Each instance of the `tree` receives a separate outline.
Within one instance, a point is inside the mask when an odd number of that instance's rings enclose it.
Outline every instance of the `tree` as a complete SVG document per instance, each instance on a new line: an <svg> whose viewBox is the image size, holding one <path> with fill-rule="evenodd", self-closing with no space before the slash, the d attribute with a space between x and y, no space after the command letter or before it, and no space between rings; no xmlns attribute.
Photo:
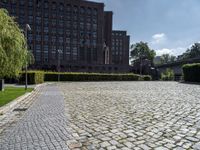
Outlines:
<svg viewBox="0 0 200 150"><path fill-rule="evenodd" d="M4 9L0 9L0 79L2 79L5 77L15 77L19 75L19 73L25 64L27 60L30 56L27 50L27 46L25 37L24 36L18 25L14 20L13 18L9 16L8 12Z"/></svg>
<svg viewBox="0 0 200 150"><path fill-rule="evenodd" d="M150 72L146 70L149 70L153 64L153 60L156 54L157 53L153 50L149 48L148 43L142 42L138 42L140 43L137 43L131 46L131 57L129 57L133 60L132 63L135 67L136 68L138 68L135 70L139 70L140 74L142 74L146 72ZM145 68L147 69L144 69Z"/></svg>
<svg viewBox="0 0 200 150"><path fill-rule="evenodd" d="M168 54L163 54L161 57L161 64L169 63L177 61L176 60L176 56Z"/></svg>
<svg viewBox="0 0 200 150"><path fill-rule="evenodd" d="M149 60L152 61L153 61L154 58L156 54L155 51L150 49L148 45L148 43L142 42L138 42L140 43L133 44L131 47L131 59L136 60L144 59L144 58Z"/></svg>
<svg viewBox="0 0 200 150"><path fill-rule="evenodd" d="M200 43L194 43L191 48L188 48L185 53L181 54L183 55L178 56L178 60L183 60L191 58L200 57Z"/></svg>
<svg viewBox="0 0 200 150"><path fill-rule="evenodd" d="M172 69L168 68L162 73L161 74L161 79L165 81L170 81L174 80L174 71Z"/></svg>

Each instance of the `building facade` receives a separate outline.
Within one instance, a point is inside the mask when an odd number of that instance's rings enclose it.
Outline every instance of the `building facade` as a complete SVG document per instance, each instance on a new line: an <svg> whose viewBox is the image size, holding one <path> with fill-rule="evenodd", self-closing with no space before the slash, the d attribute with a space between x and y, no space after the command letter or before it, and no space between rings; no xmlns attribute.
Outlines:
<svg viewBox="0 0 200 150"><path fill-rule="evenodd" d="M35 58L35 64L30 68L35 69L56 70L58 66L58 60L62 71L77 71L100 72L118 72L125 70L123 64L118 63L118 64L113 63L112 58L112 20L112 12L104 12L104 3L99 3L82 0L1 0L0 4L0 8L3 8L7 9L10 15L15 17L21 28L24 29L26 24L29 24L32 30L28 32L28 43L29 49L33 54Z"/></svg>
<svg viewBox="0 0 200 150"><path fill-rule="evenodd" d="M126 31L120 31L114 30L116 31L112 31L112 50L111 48L112 54L112 64L118 64L125 65L129 65L129 50L130 36L128 36Z"/></svg>

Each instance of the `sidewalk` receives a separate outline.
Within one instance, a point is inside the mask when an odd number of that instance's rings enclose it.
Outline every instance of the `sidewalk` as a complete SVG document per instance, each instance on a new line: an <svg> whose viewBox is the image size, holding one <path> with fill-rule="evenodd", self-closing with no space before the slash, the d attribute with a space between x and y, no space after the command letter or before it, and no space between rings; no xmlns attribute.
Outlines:
<svg viewBox="0 0 200 150"><path fill-rule="evenodd" d="M67 122L64 111L64 98L62 94L55 85L48 85L40 89L40 94L37 96L32 105L25 113L21 119L16 123L5 131L0 135L0 149L7 150L13 149L18 150L18 149L22 150L29 149L27 150L36 149L38 150L43 149L67 149L65 143L68 138L68 133L65 128L67 124Z"/></svg>

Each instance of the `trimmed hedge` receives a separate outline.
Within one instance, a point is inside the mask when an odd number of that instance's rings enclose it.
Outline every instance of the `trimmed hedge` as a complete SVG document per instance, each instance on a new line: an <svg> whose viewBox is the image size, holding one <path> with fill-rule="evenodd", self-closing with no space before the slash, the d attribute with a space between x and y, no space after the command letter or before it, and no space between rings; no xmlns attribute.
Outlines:
<svg viewBox="0 0 200 150"><path fill-rule="evenodd" d="M183 65L182 69L183 69L184 80L188 82L200 82L200 63L195 63L193 64L189 64Z"/></svg>
<svg viewBox="0 0 200 150"><path fill-rule="evenodd" d="M60 81L138 81L140 80L140 76L135 74L109 74L91 73L60 73ZM46 72L45 75L45 81L58 81L58 77L59 73L53 72Z"/></svg>
<svg viewBox="0 0 200 150"><path fill-rule="evenodd" d="M147 75L142 76L135 74L131 73L127 74L112 74L94 73L68 73L70 72L63 73L53 72L35 71L28 71L28 84L37 84L42 83L45 81L50 81L54 82L58 81L58 75L60 75L60 81L148 81L152 80L151 76ZM24 84L25 80L25 72L22 72L20 76L19 81L20 84Z"/></svg>
<svg viewBox="0 0 200 150"><path fill-rule="evenodd" d="M144 81L151 81L152 79L153 78L149 75L143 75L142 78Z"/></svg>
<svg viewBox="0 0 200 150"><path fill-rule="evenodd" d="M28 84L39 84L44 82L44 72L42 71L28 71L27 75L28 79ZM21 72L23 73L20 73L19 84L24 84L25 82L25 72Z"/></svg>

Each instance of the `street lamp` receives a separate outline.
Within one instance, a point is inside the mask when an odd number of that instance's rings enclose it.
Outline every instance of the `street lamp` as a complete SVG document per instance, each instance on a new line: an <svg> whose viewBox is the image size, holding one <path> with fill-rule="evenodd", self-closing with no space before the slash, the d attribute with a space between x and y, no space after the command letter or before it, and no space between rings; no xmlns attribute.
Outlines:
<svg viewBox="0 0 200 150"><path fill-rule="evenodd" d="M25 34L27 47L28 47L28 31L31 31L31 28L29 24L26 24L25 30ZM27 69L27 64L28 66L27 61L26 59L25 73L25 81L26 79L25 84L25 89L26 91L28 86L28 82Z"/></svg>
<svg viewBox="0 0 200 150"><path fill-rule="evenodd" d="M31 31L31 28L29 24L26 24L25 29L25 35L27 47L28 47L28 31ZM27 70L27 60L26 58L25 71L25 90L27 90L28 84Z"/></svg>
<svg viewBox="0 0 200 150"><path fill-rule="evenodd" d="M58 54L58 68L57 66L58 74L58 81L60 81L60 53L62 53L62 50L59 49L57 50Z"/></svg>

